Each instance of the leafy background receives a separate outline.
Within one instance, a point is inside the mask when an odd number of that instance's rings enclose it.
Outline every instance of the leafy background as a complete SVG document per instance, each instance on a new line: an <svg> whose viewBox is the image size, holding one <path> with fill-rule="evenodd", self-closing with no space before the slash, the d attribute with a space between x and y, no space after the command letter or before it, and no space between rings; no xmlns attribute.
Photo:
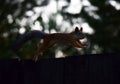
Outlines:
<svg viewBox="0 0 120 84"><path fill-rule="evenodd" d="M17 38L22 34L28 31L36 29L45 32L49 33L58 32L69 32L73 30L75 25L78 25L83 27L86 32L90 42L90 47L87 49L80 49L74 48L71 46L63 45L61 46L57 45L51 48L46 50L41 57L41 58L52 57L60 57L83 54L95 54L108 53L112 53L119 52L120 50L120 38L119 40L120 32L120 1L118 0L74 0L76 1L70 0L11 0L1 0L0 3L0 58L12 58L16 56L12 51L11 53L10 46L16 38ZM32 58L37 49L39 39L33 39L22 46L22 47L17 53L17 55L21 58L28 59Z"/></svg>

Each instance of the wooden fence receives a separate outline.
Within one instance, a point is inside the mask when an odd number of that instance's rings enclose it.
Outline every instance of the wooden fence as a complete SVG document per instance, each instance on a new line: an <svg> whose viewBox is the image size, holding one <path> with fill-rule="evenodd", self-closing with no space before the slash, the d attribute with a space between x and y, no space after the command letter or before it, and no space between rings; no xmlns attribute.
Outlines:
<svg viewBox="0 0 120 84"><path fill-rule="evenodd" d="M120 80L120 54L101 54L97 55L91 55L73 56L65 58L53 59L42 59L37 62L36 63L31 60L19 60L15 59L5 60L0 60L0 84L90 84L94 83L99 84L120 84L119 82Z"/></svg>

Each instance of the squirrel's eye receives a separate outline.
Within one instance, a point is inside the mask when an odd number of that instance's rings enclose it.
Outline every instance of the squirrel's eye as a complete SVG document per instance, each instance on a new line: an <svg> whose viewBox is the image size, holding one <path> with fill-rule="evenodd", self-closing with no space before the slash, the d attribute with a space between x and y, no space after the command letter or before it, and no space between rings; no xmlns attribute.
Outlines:
<svg viewBox="0 0 120 84"><path fill-rule="evenodd" d="M77 35L79 39L84 39L86 37L85 34L79 32Z"/></svg>

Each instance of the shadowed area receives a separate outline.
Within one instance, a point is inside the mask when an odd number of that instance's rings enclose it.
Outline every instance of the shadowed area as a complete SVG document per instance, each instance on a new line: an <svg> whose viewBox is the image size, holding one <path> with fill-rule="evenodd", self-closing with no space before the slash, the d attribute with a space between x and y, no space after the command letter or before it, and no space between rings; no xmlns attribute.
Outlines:
<svg viewBox="0 0 120 84"><path fill-rule="evenodd" d="M49 84L47 83L54 84L81 84L79 83L86 84L90 84L94 83L99 84L114 84L119 83L120 73L120 54L98 54L94 55L73 56L65 58L55 59L42 59L36 62L36 63L30 60L19 60L15 59L7 60L0 60L0 82L1 84L5 83L4 84L8 83L13 84Z"/></svg>

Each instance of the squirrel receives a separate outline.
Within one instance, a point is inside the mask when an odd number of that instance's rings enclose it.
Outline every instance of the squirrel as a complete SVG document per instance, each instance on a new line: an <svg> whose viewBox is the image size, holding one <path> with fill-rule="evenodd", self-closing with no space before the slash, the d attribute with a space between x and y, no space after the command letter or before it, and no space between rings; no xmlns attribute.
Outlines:
<svg viewBox="0 0 120 84"><path fill-rule="evenodd" d="M75 30L69 33L54 33L50 34L42 32L42 31L37 30L33 30L24 34L17 39L13 44L11 48L14 52L18 51L21 47L21 46L27 42L28 41L34 38L38 38L43 39L43 44L42 42L41 46L39 46L37 51L33 58L34 61L37 61L40 54L46 50L48 48L53 46L54 44L59 43L63 43L65 42L70 44L75 47L82 48L84 48L88 46L88 45L87 43L83 43L79 40L86 38L86 36L84 32L83 34L83 29L81 26L80 30L77 26L75 29Z"/></svg>

